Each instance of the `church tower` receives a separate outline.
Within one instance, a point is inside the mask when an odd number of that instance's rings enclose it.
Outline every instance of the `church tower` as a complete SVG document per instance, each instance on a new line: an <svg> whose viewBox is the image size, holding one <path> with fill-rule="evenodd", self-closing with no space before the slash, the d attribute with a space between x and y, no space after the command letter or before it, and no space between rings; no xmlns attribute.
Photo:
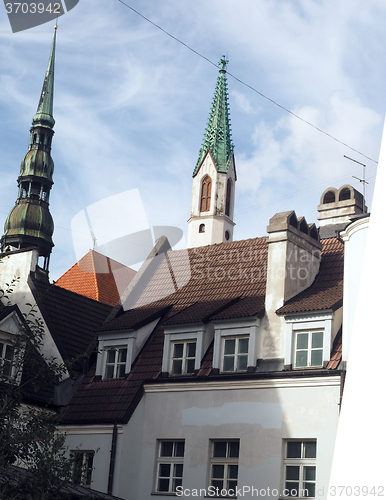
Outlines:
<svg viewBox="0 0 386 500"><path fill-rule="evenodd" d="M49 210L49 198L53 180L54 163L51 157L51 144L54 133L53 128L55 122L53 115L54 68L55 56L56 33L56 25L50 56L37 111L32 120L28 150L21 163L20 174L17 180L18 184L18 193L15 205L7 217L4 228L4 233L1 239L1 251L5 252L34 246L38 249L39 257L44 257L43 270L48 274L50 254L54 245L52 238L54 227L54 223Z"/></svg>
<svg viewBox="0 0 386 500"><path fill-rule="evenodd" d="M233 229L235 224L233 220L236 176L235 163L231 138L228 99L226 73L226 66L228 62L223 55L220 63L220 74L218 78L208 124L205 133L203 145L199 153L199 157L193 173L193 181L191 213L188 223L188 248L201 246L233 240Z"/></svg>

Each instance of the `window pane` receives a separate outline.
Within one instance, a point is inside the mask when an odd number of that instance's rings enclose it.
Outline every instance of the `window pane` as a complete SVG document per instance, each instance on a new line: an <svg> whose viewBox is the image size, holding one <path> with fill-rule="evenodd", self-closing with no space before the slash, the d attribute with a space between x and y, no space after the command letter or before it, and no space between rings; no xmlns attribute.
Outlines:
<svg viewBox="0 0 386 500"><path fill-rule="evenodd" d="M312 335L312 348L322 348L323 346L323 332L314 332Z"/></svg>
<svg viewBox="0 0 386 500"><path fill-rule="evenodd" d="M236 457L236 458L239 457L239 441L231 441L230 443L229 441L228 456L233 458Z"/></svg>
<svg viewBox="0 0 386 500"><path fill-rule="evenodd" d="M234 354L235 352L235 346L236 340L234 339L227 339L226 341L225 339L224 354Z"/></svg>
<svg viewBox="0 0 386 500"><path fill-rule="evenodd" d="M112 379L114 376L114 365L106 365L106 373L105 378L108 379Z"/></svg>
<svg viewBox="0 0 386 500"><path fill-rule="evenodd" d="M119 349L118 356L118 362L123 363L127 362L126 361L127 355L127 349Z"/></svg>
<svg viewBox="0 0 386 500"><path fill-rule="evenodd" d="M297 336L297 349L307 349L308 347L308 333L299 333Z"/></svg>
<svg viewBox="0 0 386 500"><path fill-rule="evenodd" d="M173 357L176 358L182 358L183 356L183 348L184 344L182 343L178 343L180 344L174 344L174 352Z"/></svg>
<svg viewBox="0 0 386 500"><path fill-rule="evenodd" d="M170 477L170 472L171 464L159 464L159 476L162 477Z"/></svg>
<svg viewBox="0 0 386 500"><path fill-rule="evenodd" d="M307 365L307 351L297 351L296 354L296 367L306 367Z"/></svg>
<svg viewBox="0 0 386 500"><path fill-rule="evenodd" d="M237 359L237 370L239 371L243 371L247 370L248 355L239 355Z"/></svg>
<svg viewBox="0 0 386 500"><path fill-rule="evenodd" d="M237 479L238 473L238 465L228 465L228 479Z"/></svg>
<svg viewBox="0 0 386 500"><path fill-rule="evenodd" d="M182 374L182 359L177 359L179 360L173 360L172 369L172 374Z"/></svg>
<svg viewBox="0 0 386 500"><path fill-rule="evenodd" d="M195 342L193 343L188 343L187 346L187 357L195 357L196 349L196 344Z"/></svg>
<svg viewBox="0 0 386 500"><path fill-rule="evenodd" d="M4 356L3 352L4 344L0 342L0 357L3 357Z"/></svg>
<svg viewBox="0 0 386 500"><path fill-rule="evenodd" d="M14 348L12 346L8 345L6 345L5 356L5 360L10 361L14 360L13 359Z"/></svg>
<svg viewBox="0 0 386 500"><path fill-rule="evenodd" d="M316 484L314 483L304 483L304 489L307 490L303 492L303 496L308 497L315 497L315 488Z"/></svg>
<svg viewBox="0 0 386 500"><path fill-rule="evenodd" d="M160 478L158 482L158 491L163 492L168 492L169 490L169 479L164 479Z"/></svg>
<svg viewBox="0 0 386 500"><path fill-rule="evenodd" d="M111 349L107 351L107 363L114 363L115 361L115 357L116 351L112 349Z"/></svg>
<svg viewBox="0 0 386 500"><path fill-rule="evenodd" d="M302 444L301 441L289 441L287 444L287 458L301 458L301 448Z"/></svg>
<svg viewBox="0 0 386 500"><path fill-rule="evenodd" d="M224 465L213 465L212 468L212 478L217 478L215 479L224 478Z"/></svg>
<svg viewBox="0 0 386 500"><path fill-rule="evenodd" d="M227 446L227 442L225 441L215 441L213 444L213 457L226 457Z"/></svg>
<svg viewBox="0 0 386 500"><path fill-rule="evenodd" d="M160 456L163 457L172 457L173 455L173 441L162 441L161 444Z"/></svg>
<svg viewBox="0 0 386 500"><path fill-rule="evenodd" d="M172 491L175 492L178 486L182 486L182 478L174 478L173 480L173 484Z"/></svg>
<svg viewBox="0 0 386 500"><path fill-rule="evenodd" d="M305 458L316 458L316 441L306 441L304 444L305 450L304 454Z"/></svg>
<svg viewBox="0 0 386 500"><path fill-rule="evenodd" d="M299 485L298 483L286 482L285 485L285 487L288 491L288 496L291 497L298 497L299 495Z"/></svg>
<svg viewBox="0 0 386 500"><path fill-rule="evenodd" d="M177 457L183 457L184 455L184 444L186 444L182 441L177 441L175 444L175 449L174 456Z"/></svg>
<svg viewBox="0 0 386 500"><path fill-rule="evenodd" d="M315 481L316 479L316 467L314 466L304 466L304 480L311 481Z"/></svg>
<svg viewBox="0 0 386 500"><path fill-rule="evenodd" d="M230 371L234 371L234 356L225 356L224 359L223 371L225 372Z"/></svg>
<svg viewBox="0 0 386 500"><path fill-rule="evenodd" d="M221 480L212 480L211 483L212 486L219 489L219 490L223 489L223 481Z"/></svg>
<svg viewBox="0 0 386 500"><path fill-rule="evenodd" d="M299 466L286 466L286 479L289 480L298 480L299 478Z"/></svg>
<svg viewBox="0 0 386 500"><path fill-rule="evenodd" d="M228 490L233 489L231 490L235 490L237 486L237 481L233 480L228 480L227 483L227 487L226 489Z"/></svg>
<svg viewBox="0 0 386 500"><path fill-rule="evenodd" d="M195 361L195 359L190 359L186 361L186 372L187 374L194 373Z"/></svg>
<svg viewBox="0 0 386 500"><path fill-rule="evenodd" d="M239 339L239 343L238 350L239 353L248 353L249 338L245 338L243 339Z"/></svg>
<svg viewBox="0 0 386 500"><path fill-rule="evenodd" d="M125 364L122 364L118 366L117 375L118 378L123 378L125 375Z"/></svg>
<svg viewBox="0 0 386 500"><path fill-rule="evenodd" d="M311 366L322 366L323 362L323 351L321 350L312 350L311 353Z"/></svg>
<svg viewBox="0 0 386 500"><path fill-rule="evenodd" d="M182 478L183 474L183 464L174 464L174 468L173 475L175 478Z"/></svg>

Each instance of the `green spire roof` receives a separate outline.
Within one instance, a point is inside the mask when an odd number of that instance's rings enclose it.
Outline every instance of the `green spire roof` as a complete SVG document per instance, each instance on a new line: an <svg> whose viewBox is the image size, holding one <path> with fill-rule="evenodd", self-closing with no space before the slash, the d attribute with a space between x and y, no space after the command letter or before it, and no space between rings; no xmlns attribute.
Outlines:
<svg viewBox="0 0 386 500"><path fill-rule="evenodd" d="M219 63L221 68L216 87L208 124L205 132L204 141L199 153L199 157L195 168L193 174L195 176L202 161L209 150L214 160L217 171L225 173L228 171L233 154L234 146L231 141L231 134L229 112L226 73L226 66L228 62L224 55Z"/></svg>
<svg viewBox="0 0 386 500"><path fill-rule="evenodd" d="M56 37L56 26L49 59L41 94L36 114L33 118L32 125L43 124L53 127L55 123L53 116L53 104L54 82L54 69L55 59Z"/></svg>

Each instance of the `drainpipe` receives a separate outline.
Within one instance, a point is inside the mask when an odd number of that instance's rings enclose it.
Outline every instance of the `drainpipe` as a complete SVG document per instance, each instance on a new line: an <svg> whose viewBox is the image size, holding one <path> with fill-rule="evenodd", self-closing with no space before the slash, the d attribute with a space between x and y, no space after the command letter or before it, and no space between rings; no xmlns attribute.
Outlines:
<svg viewBox="0 0 386 500"><path fill-rule="evenodd" d="M116 453L117 437L117 431L118 429L116 421L114 424L112 435L112 440L110 456L110 461L109 472L107 495L112 495L113 483L114 478L115 460Z"/></svg>

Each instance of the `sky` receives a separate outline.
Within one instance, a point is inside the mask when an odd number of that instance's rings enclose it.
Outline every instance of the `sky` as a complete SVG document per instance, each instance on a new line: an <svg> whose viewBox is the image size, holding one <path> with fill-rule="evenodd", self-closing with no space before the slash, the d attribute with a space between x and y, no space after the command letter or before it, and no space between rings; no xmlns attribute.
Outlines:
<svg viewBox="0 0 386 500"><path fill-rule="evenodd" d="M192 175L203 139L218 75L217 63L224 54L228 59L228 82L230 113L237 175L234 240L265 236L269 219L278 212L293 210L309 222L317 222L321 194L329 187L339 187L347 183L362 191L362 184L352 176L363 178L362 166L344 157L366 164L367 204L370 210L386 106L385 22L386 4L383 0L225 0L124 0L134 9L171 34L172 38L117 0L80 0L78 5L59 19L56 56L54 108L55 128L52 151L55 169L49 206L55 222L54 243L50 266L50 278L55 280L80 258L75 242L84 237L91 249L92 238L73 223L87 207L107 206L106 228L117 227L123 220L139 220L152 226L172 226L186 233L191 201ZM37 108L52 41L54 22L13 34L5 10L0 6L0 217L4 222L15 201L20 163L27 151L31 121ZM129 198L143 203L128 203L127 210L117 202L127 190Z"/></svg>

